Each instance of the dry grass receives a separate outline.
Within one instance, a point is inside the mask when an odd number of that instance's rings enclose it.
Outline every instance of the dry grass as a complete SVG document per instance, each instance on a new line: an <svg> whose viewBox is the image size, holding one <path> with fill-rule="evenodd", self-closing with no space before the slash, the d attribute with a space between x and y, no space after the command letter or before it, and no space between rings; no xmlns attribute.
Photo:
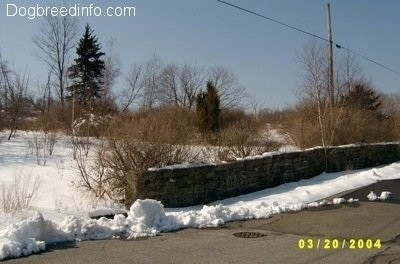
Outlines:
<svg viewBox="0 0 400 264"><path fill-rule="evenodd" d="M33 201L37 198L38 192L40 185L40 181L39 177L24 177L21 171L14 175L13 181L10 183L6 183L2 182L0 185L1 194L0 197L0 204L2 212L8 214L13 214L19 211L30 208Z"/></svg>

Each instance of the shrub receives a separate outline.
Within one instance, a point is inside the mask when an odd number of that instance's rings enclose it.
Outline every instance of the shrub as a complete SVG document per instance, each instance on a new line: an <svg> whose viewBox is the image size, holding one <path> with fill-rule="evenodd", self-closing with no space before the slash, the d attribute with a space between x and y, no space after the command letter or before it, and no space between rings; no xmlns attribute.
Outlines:
<svg viewBox="0 0 400 264"><path fill-rule="evenodd" d="M287 132L292 141L300 148L307 148L321 145L321 140L320 127L318 123L318 114L316 110L316 106L312 104L300 104L293 109L288 115L288 119L285 125L287 128Z"/></svg>
<svg viewBox="0 0 400 264"><path fill-rule="evenodd" d="M265 136L266 128L259 125L257 123L253 118L245 118L237 122L222 130L219 135L219 145L223 147L219 154L219 158L227 160L232 159L241 158L253 155L261 154L265 152L276 150L280 147L281 143L275 142L272 138Z"/></svg>
<svg viewBox="0 0 400 264"><path fill-rule="evenodd" d="M115 199L122 199L130 181L133 180L136 174L144 171L151 167L160 167L195 160L197 154L186 144L191 140L192 136L190 131L195 128L190 126L190 122L193 122L192 114L186 110L174 108L167 108L141 112L134 114L126 114L113 120L108 133L97 150L94 160L89 166L86 158L78 150L77 160L81 178L80 185L93 192L96 196L101 197L105 195Z"/></svg>
<svg viewBox="0 0 400 264"><path fill-rule="evenodd" d="M2 211L7 214L13 214L24 209L27 209L31 207L32 203L37 197L40 184L38 176L33 179L29 176L30 177L23 177L20 171L18 175L17 172L14 176L13 182L9 183L1 183L0 188L1 190L0 203Z"/></svg>
<svg viewBox="0 0 400 264"><path fill-rule="evenodd" d="M223 129L227 128L242 121L243 120L248 119L250 118L243 109L237 108L222 108L220 114L220 128Z"/></svg>
<svg viewBox="0 0 400 264"><path fill-rule="evenodd" d="M336 135L335 145L340 145L354 143L365 143L384 142L396 140L395 133L395 122L392 118L383 116L379 113L367 110L351 107L344 107L342 111L342 116L339 120Z"/></svg>
<svg viewBox="0 0 400 264"><path fill-rule="evenodd" d="M215 133L219 128L220 103L220 99L217 90L214 85L210 80L207 84L207 91L199 93L197 97L196 104L197 102L196 109L199 129L204 132L211 132Z"/></svg>
<svg viewBox="0 0 400 264"><path fill-rule="evenodd" d="M324 131L327 138L329 134L329 129L333 129L332 138L325 139L332 145L339 145L355 143L367 143L391 141L396 140L395 127L395 119L387 115L383 115L379 110L371 110L344 104L337 104L333 110L333 119L332 128L329 128L328 125L324 126ZM318 122L318 115L315 105L303 103L299 105L292 111L286 124L288 133L297 146L301 148L307 148L322 145L321 134L321 128ZM323 121L327 124L328 116L322 116Z"/></svg>

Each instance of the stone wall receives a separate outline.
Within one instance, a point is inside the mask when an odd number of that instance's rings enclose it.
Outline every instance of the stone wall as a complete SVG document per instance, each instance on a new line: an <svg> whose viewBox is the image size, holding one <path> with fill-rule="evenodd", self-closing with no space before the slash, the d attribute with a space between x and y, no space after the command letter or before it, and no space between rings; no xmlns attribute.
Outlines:
<svg viewBox="0 0 400 264"><path fill-rule="evenodd" d="M147 198L159 200L167 207L180 207L207 203L217 200L257 191L276 186L280 184L310 178L325 172L333 172L366 168L392 163L400 160L400 144L396 143L383 144L352 145L340 147L318 148L302 151L268 155L261 158L243 160L214 166L210 165L201 167L177 169L161 169L157 171L149 171L138 175L132 176L126 202L129 203L137 199L143 199Z"/></svg>

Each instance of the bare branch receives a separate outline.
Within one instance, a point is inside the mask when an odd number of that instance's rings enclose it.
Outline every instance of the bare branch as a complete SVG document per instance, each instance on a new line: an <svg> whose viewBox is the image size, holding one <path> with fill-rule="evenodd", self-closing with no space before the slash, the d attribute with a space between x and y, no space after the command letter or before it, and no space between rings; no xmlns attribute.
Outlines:
<svg viewBox="0 0 400 264"><path fill-rule="evenodd" d="M33 38L33 42L37 47L40 53L39 57L46 63L50 71L53 72L57 80L57 93L62 106L63 107L64 105L66 82L67 75L68 61L70 54L75 45L77 34L78 34L77 21L75 17L67 16L46 16L44 22L41 27L41 34Z"/></svg>
<svg viewBox="0 0 400 264"><path fill-rule="evenodd" d="M126 89L123 89L121 95L123 101L122 106L122 110L123 112L127 110L141 95L143 88L142 72L143 70L141 65L134 65L131 70L127 78L126 77L126 82L127 84Z"/></svg>
<svg viewBox="0 0 400 264"><path fill-rule="evenodd" d="M180 80L180 84L183 95L183 106L187 107L191 109L195 106L196 97L201 88L202 84L204 83L205 77L202 72L202 70L197 67L193 65L184 64L179 73L178 79Z"/></svg>
<svg viewBox="0 0 400 264"><path fill-rule="evenodd" d="M106 101L110 101L111 99L111 89L114 84L115 84L115 80L120 76L121 72L120 66L121 64L118 54L115 53L114 48L115 44L115 40L114 39L110 39L107 44L108 48L107 47L106 55L104 60L105 64L105 68L103 73L104 99Z"/></svg>
<svg viewBox="0 0 400 264"><path fill-rule="evenodd" d="M159 94L160 100L163 104L168 105L175 105L175 106L188 108L190 109L194 107L197 94L200 90L205 78L202 73L202 70L195 66L185 64L181 67L175 64L167 64L164 68L160 76L160 87Z"/></svg>
<svg viewBox="0 0 400 264"><path fill-rule="evenodd" d="M156 106L157 102L157 94L159 91L159 80L160 74L162 67L162 63L161 58L157 55L153 55L150 60L147 61L144 65L143 85L142 104L143 109L150 109Z"/></svg>
<svg viewBox="0 0 400 264"><path fill-rule="evenodd" d="M218 91L220 97L221 103L221 108L232 108L239 107L247 96L246 92L244 87L239 84L235 75L229 71L224 67L221 66L211 67L208 79L213 82Z"/></svg>

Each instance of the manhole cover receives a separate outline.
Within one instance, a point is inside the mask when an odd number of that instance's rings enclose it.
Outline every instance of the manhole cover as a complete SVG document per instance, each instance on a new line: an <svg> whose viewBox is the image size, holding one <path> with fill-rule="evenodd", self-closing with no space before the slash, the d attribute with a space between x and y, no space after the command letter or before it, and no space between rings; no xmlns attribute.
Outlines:
<svg viewBox="0 0 400 264"><path fill-rule="evenodd" d="M257 238L264 237L267 235L262 233L256 232L239 232L237 233L232 234L236 237L241 238Z"/></svg>

